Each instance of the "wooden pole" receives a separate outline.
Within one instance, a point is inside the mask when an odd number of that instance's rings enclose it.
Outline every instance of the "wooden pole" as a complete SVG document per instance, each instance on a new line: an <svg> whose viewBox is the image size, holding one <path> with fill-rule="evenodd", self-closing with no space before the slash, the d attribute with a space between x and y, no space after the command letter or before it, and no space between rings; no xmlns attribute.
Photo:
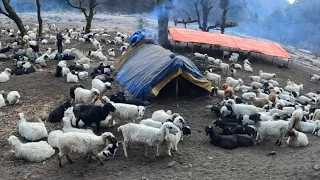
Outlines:
<svg viewBox="0 0 320 180"><path fill-rule="evenodd" d="M178 100L178 94L179 88L178 83L179 81L177 76L176 78L176 99L177 107L179 107Z"/></svg>

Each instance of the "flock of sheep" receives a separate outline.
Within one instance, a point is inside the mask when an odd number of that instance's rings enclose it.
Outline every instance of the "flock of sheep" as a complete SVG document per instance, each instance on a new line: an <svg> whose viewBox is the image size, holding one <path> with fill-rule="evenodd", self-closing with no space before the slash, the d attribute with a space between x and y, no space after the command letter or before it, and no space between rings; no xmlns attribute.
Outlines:
<svg viewBox="0 0 320 180"><path fill-rule="evenodd" d="M305 94L300 94L303 89L303 84L299 85L289 79L285 87L281 88L278 82L275 79L277 74L259 71L259 76L248 76L251 81L251 85L245 85L242 79L234 79L236 76L236 69L241 70L242 66L238 63L239 54L223 51L223 58L228 57L231 64L225 63L221 60L210 57L206 54L194 53L195 57L207 61L208 64L217 65L217 70L221 70L225 74L230 74L234 77L227 77L223 86L223 90L218 89L222 82L221 75L213 72L213 68L204 72L205 77L213 84L211 96L216 96L224 99L218 106L214 105L207 106L219 119L215 121L210 125L206 127L207 134L210 134L212 144L223 148L230 149L241 147L254 146L254 137L258 144L266 138L276 138L276 145L281 145L283 139L286 135L289 136L287 143L289 146L298 147L307 146L309 143L307 136L303 133L312 133L320 138L320 94L312 92ZM244 70L248 72L254 72L248 59L244 59ZM319 81L319 76L314 74L309 77L311 82ZM219 127L222 131L222 135L217 133L215 127Z"/></svg>
<svg viewBox="0 0 320 180"><path fill-rule="evenodd" d="M142 120L138 125L135 121L143 118L148 103L134 98L127 98L126 94L121 91L108 97L103 95L111 88L114 81L112 74L115 69L112 57L116 57L114 48L109 49L107 55L103 55L103 46L99 43L115 44L124 54L129 44L125 42L128 38L126 34L118 32L113 40L110 35L93 28L89 34L84 33L79 29L67 29L64 38L64 44L71 44L70 39L76 39L83 43L92 43L94 50L84 52L75 48L67 49L61 54L49 47L41 54L39 45L49 43L49 41L55 42L55 36L45 33L50 30L57 30L56 25L51 25L43 31L47 39L37 38L35 33L37 29L28 32L28 34L1 49L1 53L7 53L13 49L14 53L10 58L14 59L15 69L6 68L1 82L4 83L10 80L11 75L20 75L32 73L37 71L37 63L40 67L47 67L46 62L50 60L60 60L56 67L54 75L58 78L66 76L66 83L77 83L69 88L70 99L52 110L48 116L47 121L51 123L63 122L62 130L55 130L48 133L44 123L39 118L37 122L28 122L23 113L19 113L19 119L18 127L20 135L30 142L22 143L18 137L12 135L8 139L12 151L18 159L23 159L30 162L42 162L55 154L54 148L59 149L59 165L62 166L61 158L65 156L68 162L72 162L70 154L75 153L87 155L88 160L97 159L102 163L106 159L114 157L118 147L122 144L126 157L128 156L127 149L130 142L138 142L157 147L157 156L160 155L160 145L164 145L167 154L171 156L171 149L178 150L178 144L183 135L192 134L181 114L160 110L154 112L151 118ZM130 122L118 127L118 131L122 132L124 140L120 141L110 132L100 133L100 129L113 127L119 121ZM7 101L11 104L19 103L20 95L16 90L8 94ZM79 82L92 77L91 86L88 90ZM13 36L13 30L2 30L3 35ZM100 63L95 68L91 68L95 58ZM0 104L6 105L6 101L1 93ZM95 126L97 131L90 130L88 126ZM68 66L68 60L76 60ZM6 54L2 54L2 58L8 58ZM47 137L47 142L41 140Z"/></svg>
<svg viewBox="0 0 320 180"><path fill-rule="evenodd" d="M54 147L59 151L59 165L62 166L61 158L65 156L68 162L72 163L70 155L75 153L87 156L88 160L98 159L102 165L104 160L114 157L118 147L122 145L126 158L128 154L129 143L143 143L146 147L145 152L147 156L148 147L156 146L156 156L160 155L162 145L166 150L166 154L171 156L171 150L177 151L179 142L185 136L192 133L186 121L180 114L162 110L154 111L151 118L143 119L148 103L134 98L129 99L123 91L109 96L105 96L106 92L111 88L114 81L112 74L115 70L112 57L116 57L114 48L109 49L107 55L103 55L103 47L100 43L115 44L124 54L129 45L125 41L129 38L125 33L117 32L114 39L107 33L98 29L91 29L91 33L85 34L82 29L66 29L64 37L64 44L71 44L72 39L82 43L92 43L94 50L86 51L81 51L75 48L65 49L62 55L52 48L48 48L41 54L39 46L51 42L56 42L55 36L51 35L49 31L60 31L54 24L44 28L44 37L36 37L37 28L29 31L30 26L26 26L28 34L3 47L0 46L0 58L14 59L15 69L6 68L0 75L0 83L4 83L10 80L11 74L19 75L31 73L37 71L36 63L41 67L47 67L46 62L54 59L59 60L54 75L58 78L66 76L66 82L77 84L71 86L69 93L71 100L60 105L51 111L48 116L47 121L51 123L63 122L63 129L49 132L40 118L37 122L28 122L23 113L19 113L18 133L29 142L23 144L18 137L12 135L7 139L16 158L32 162L40 162L52 157L55 153ZM299 147L308 145L308 137L303 133L312 133L320 137L320 95L312 92L300 96L303 84L298 85L289 79L285 88L279 87L279 83L275 80L277 74L259 71L259 76L250 76L252 82L249 86L245 85L242 79L234 79L237 70L242 70L242 65L238 64L239 54L223 51L223 60L228 56L230 64L204 54L194 53L195 57L215 65L226 75L230 74L234 77L227 77L220 91L222 77L211 69L204 72L205 77L213 84L211 96L221 97L223 101L217 106L213 105L208 106L218 119L204 129L209 136L212 144L226 149L253 146L256 138L258 145L266 138L275 138L277 145L281 145L283 138L289 136L287 142L289 146ZM0 108L6 105L6 101L10 104L19 103L20 95L16 90L8 93L6 100L0 93ZM123 124L116 129L123 134L123 141L119 141L111 132L100 133L101 127L110 128L119 123ZM10 37L18 37L19 32L9 29L3 29L0 34ZM91 87L87 88L78 83L92 76ZM244 70L252 73L253 69L248 59L246 59L243 66ZM320 76L312 75L310 81L319 81ZM93 59L100 61L99 65L93 68ZM10 58L5 54L13 50L14 54ZM68 65L67 61L75 59L74 63ZM89 126L95 126L97 131L87 128ZM223 133L217 133L217 128L221 129ZM242 93L240 97L236 96L236 92ZM47 138L47 142L41 139Z"/></svg>

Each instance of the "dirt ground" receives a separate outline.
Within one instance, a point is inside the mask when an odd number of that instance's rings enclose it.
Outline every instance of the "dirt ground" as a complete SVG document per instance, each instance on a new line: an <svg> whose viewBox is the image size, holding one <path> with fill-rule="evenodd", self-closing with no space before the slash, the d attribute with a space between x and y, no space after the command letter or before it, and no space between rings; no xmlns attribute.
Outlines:
<svg viewBox="0 0 320 180"><path fill-rule="evenodd" d="M8 82L0 84L0 90L10 91L17 90L22 97L20 103L15 106L7 106L0 109L0 150L1 154L0 161L0 169L1 179L114 179L129 180L148 179L152 180L183 179L239 179L243 180L256 179L304 179L308 180L319 179L320 171L313 170L314 164L319 164L320 142L318 137L308 134L310 145L304 148L291 148L284 145L280 147L274 145L274 141L265 141L261 145L248 148L240 148L233 150L226 150L211 145L209 137L205 135L204 127L212 122L215 118L210 111L204 108L206 105L213 104L221 100L216 98L212 100L201 98L194 99L182 98L177 102L174 97L163 100L159 99L151 101L151 105L147 106L145 117L151 117L152 112L159 109L170 110L181 113L191 128L192 134L178 144L179 152L173 152L172 157L167 157L163 152L161 157L156 158L154 149L149 152L149 156L144 157L144 148L135 145L128 151L129 157L125 158L122 149L118 150L115 158L109 160L102 166L95 162L89 163L81 157L73 156L74 164L69 164L64 160L64 167L60 169L58 165L57 154L42 163L29 163L16 159L10 152L6 139L12 134L17 135L18 112L25 112L27 119L35 116L40 117L45 117L49 111L69 98L69 87L73 85L66 83L66 78L55 78L52 72L58 61L51 61L48 66L39 72L27 75L13 76ZM238 77L245 79L245 84L249 84L248 75L258 75L259 70L276 73L278 82L284 86L288 78L293 80L297 83L303 83L305 88L303 92L316 91L320 90L320 86L309 82L309 74L313 71L296 63L295 62L290 70L279 69L275 64L264 62L251 61L254 73L250 74L240 70L237 71ZM61 124L52 124L45 121L48 132L61 128ZM12 66L12 61L0 61L0 71ZM105 129L114 133L118 139L122 140L121 134L116 131L117 126L113 129ZM265 156L269 151L277 151L275 156ZM90 80L80 82L89 88ZM117 91L119 87L115 86L107 95ZM90 45L76 45L80 50Z"/></svg>

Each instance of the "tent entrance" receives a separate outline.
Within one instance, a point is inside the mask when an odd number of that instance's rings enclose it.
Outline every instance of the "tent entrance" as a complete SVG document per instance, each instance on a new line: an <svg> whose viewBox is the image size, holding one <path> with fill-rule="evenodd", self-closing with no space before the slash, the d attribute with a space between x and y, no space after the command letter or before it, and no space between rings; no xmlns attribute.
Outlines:
<svg viewBox="0 0 320 180"><path fill-rule="evenodd" d="M201 88L201 87L196 85L179 75L180 76L178 76L172 80L161 89L158 95L158 96L155 97L155 99L169 99L176 98L176 94L178 94L178 97L185 97L196 98L206 96L208 95L208 91L205 89Z"/></svg>

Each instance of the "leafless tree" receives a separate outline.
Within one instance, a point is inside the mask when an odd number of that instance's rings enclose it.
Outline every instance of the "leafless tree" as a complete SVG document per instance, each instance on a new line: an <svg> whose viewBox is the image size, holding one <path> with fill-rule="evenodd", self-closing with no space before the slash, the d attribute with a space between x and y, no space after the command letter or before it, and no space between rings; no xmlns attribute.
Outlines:
<svg viewBox="0 0 320 180"><path fill-rule="evenodd" d="M217 3L217 0L197 0L193 3L196 13L196 18L192 19L189 13L185 10L182 11L188 16L187 20L182 19L182 21L178 21L175 17L174 23L175 21L175 25L180 24L184 24L186 28L186 24L197 22L199 26L199 28L203 31L208 32L212 29L220 29L222 34L224 33L225 29L225 28L229 28L234 27L239 25L235 22L227 22L227 13L229 10L230 3L229 0L219 0L219 7L223 10L222 15L220 20L216 22L212 25L209 25L209 19L210 13L213 9Z"/></svg>
<svg viewBox="0 0 320 180"><path fill-rule="evenodd" d="M20 18L10 4L10 0L1 0L2 4L2 6L1 5L0 3L0 15L1 14L2 14L9 18L15 22L19 30L20 30L21 36L24 36L26 33L26 31L22 22ZM4 7L4 9L1 8L1 7Z"/></svg>
<svg viewBox="0 0 320 180"><path fill-rule="evenodd" d="M41 37L42 35L42 30L43 24L42 26L43 22L41 16L41 7L40 0L36 0L37 10L37 14L39 26L38 33L38 37Z"/></svg>
<svg viewBox="0 0 320 180"><path fill-rule="evenodd" d="M67 3L73 8L78 9L84 14L86 21L85 33L89 33L92 25L92 22L93 18L97 11L96 12L96 8L99 4L98 0L66 0Z"/></svg>

